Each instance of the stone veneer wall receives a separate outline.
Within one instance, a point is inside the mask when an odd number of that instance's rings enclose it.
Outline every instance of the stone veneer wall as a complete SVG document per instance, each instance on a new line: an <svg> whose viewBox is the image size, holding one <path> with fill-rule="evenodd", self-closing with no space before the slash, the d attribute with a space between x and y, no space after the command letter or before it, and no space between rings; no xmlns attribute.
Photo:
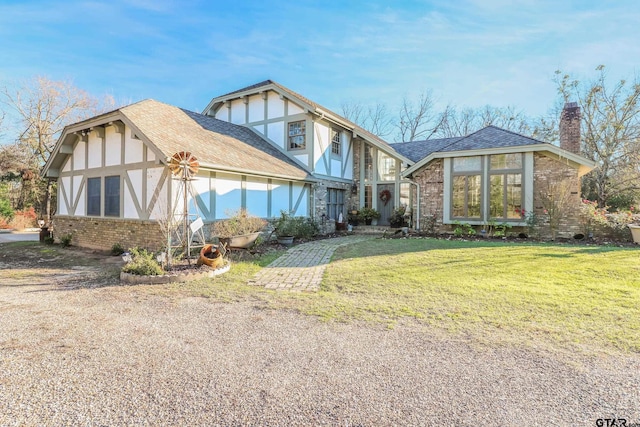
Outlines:
<svg viewBox="0 0 640 427"><path fill-rule="evenodd" d="M414 196L414 201L419 199L420 207L420 221L421 227L424 231L427 224L426 218L435 214L436 220L435 232L442 231L443 225L443 214L444 186L444 163L442 159L437 159L414 175L414 180L419 186L421 194L417 197ZM412 186L412 191L415 192L415 186Z"/></svg>
<svg viewBox="0 0 640 427"><path fill-rule="evenodd" d="M554 159L535 152L534 157L534 212L540 218L545 218L544 209L541 201L543 196L542 192L549 188L549 186L563 182L567 183L569 194L569 201L565 209L565 215L561 218L558 230L558 237L564 237L569 238L574 236L575 234L583 232L580 215L581 198L580 191L580 182L577 169L568 165L563 161ZM551 238L551 232L548 225L548 221L544 221L540 229L541 238Z"/></svg>
<svg viewBox="0 0 640 427"><path fill-rule="evenodd" d="M117 243L126 249L134 247L144 248L155 251L160 249L164 241L160 227L157 222L150 221L96 218L61 216L56 216L53 220L53 234L56 239L68 234L72 234L72 245L94 249L109 250Z"/></svg>
<svg viewBox="0 0 640 427"><path fill-rule="evenodd" d="M329 234L335 232L336 228L335 220L327 218L327 208L326 208L328 192L329 188L344 190L345 199L344 200L345 212L343 212L343 219L346 224L347 218L352 195L351 192L352 184L339 182L328 180L321 180L313 185L313 205L315 208L312 213L314 220L319 224L321 234ZM323 221L323 215L325 216Z"/></svg>

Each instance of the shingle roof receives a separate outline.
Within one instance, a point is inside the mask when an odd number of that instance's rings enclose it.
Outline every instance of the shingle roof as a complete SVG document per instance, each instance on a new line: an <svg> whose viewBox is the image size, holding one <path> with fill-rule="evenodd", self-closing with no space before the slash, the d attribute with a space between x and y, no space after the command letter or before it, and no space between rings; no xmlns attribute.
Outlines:
<svg viewBox="0 0 640 427"><path fill-rule="evenodd" d="M310 179L307 171L249 128L233 124L153 100L146 100L121 108L120 111L145 137L168 157L179 151L186 150L192 152L200 162L228 170L249 170L258 174L290 177L296 179Z"/></svg>
<svg viewBox="0 0 640 427"><path fill-rule="evenodd" d="M450 145L454 142L459 140L462 137L457 137L455 138L433 139L429 140L415 141L391 144L391 147L401 154L413 161L416 162L427 156L433 152L439 151L443 148Z"/></svg>
<svg viewBox="0 0 640 427"><path fill-rule="evenodd" d="M406 157L416 162L435 152L446 152L508 147L541 144L547 143L516 133L490 125L467 136L463 137L439 139L392 144L391 146Z"/></svg>

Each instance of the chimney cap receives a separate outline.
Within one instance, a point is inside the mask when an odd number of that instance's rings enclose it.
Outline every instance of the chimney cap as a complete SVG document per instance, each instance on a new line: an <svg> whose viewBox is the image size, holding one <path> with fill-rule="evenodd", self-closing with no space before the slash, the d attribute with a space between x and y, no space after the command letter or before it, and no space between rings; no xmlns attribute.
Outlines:
<svg viewBox="0 0 640 427"><path fill-rule="evenodd" d="M571 109L578 108L578 106L577 102L566 102L564 108L565 109Z"/></svg>

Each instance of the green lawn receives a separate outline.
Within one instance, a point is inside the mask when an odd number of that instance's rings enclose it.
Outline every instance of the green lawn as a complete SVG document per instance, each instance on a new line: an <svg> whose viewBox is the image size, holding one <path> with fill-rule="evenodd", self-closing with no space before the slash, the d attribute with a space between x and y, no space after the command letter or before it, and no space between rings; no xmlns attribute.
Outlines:
<svg viewBox="0 0 640 427"><path fill-rule="evenodd" d="M415 239L411 240L379 240L341 248L336 254L323 282L323 288L316 301L308 303L305 311L329 318L342 319L393 320L407 316L435 326L489 340L547 343L577 348L594 346L640 353L640 249L588 246L515 244Z"/></svg>
<svg viewBox="0 0 640 427"><path fill-rule="evenodd" d="M184 296L198 296L221 302L254 301L259 305L272 308L293 310L330 321L361 321L381 323L390 327L408 319L436 331L466 337L493 345L512 344L593 353L618 351L640 353L640 248L464 241L424 239L376 239L339 248L326 270L321 291L313 293L276 292L245 284L251 277L280 254L272 253L258 260L235 262L230 272L212 279L187 283L127 287L128 290L177 298ZM57 265L77 262L77 255L63 249L38 246L41 250L34 268L51 263ZM13 243L3 247L3 256L10 265L12 256L19 261L35 253L35 242L23 247ZM0 283L12 280L10 270L0 270Z"/></svg>
<svg viewBox="0 0 640 427"><path fill-rule="evenodd" d="M210 282L187 285L190 293L224 301L256 299L275 309L291 309L328 320L381 322L392 328L399 320L410 319L441 331L472 337L483 342L503 344L512 343L590 352L611 351L640 352L640 248L538 244L518 244L497 242L453 241L428 239L386 240L377 239L340 248L336 252L325 274L321 291L317 293L274 292L245 285L246 281L272 258L255 263L236 263L229 274L219 277L213 287Z"/></svg>

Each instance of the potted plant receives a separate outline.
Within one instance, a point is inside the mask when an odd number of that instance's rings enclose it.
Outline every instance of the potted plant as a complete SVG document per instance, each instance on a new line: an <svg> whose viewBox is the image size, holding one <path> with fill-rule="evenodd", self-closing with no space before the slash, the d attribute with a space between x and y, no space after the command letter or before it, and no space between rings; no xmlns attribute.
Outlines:
<svg viewBox="0 0 640 427"><path fill-rule="evenodd" d="M407 227L408 225L405 215L406 215L406 206L400 206L392 211L392 213L389 218L390 226L393 228Z"/></svg>
<svg viewBox="0 0 640 427"><path fill-rule="evenodd" d="M229 218L224 220L217 221L213 224L212 229L213 235L218 237L221 242L226 243L229 248L248 248L252 246L260 235L261 230L265 227L268 222L263 219L252 215L245 209L243 208L236 211L225 212Z"/></svg>
<svg viewBox="0 0 640 427"><path fill-rule="evenodd" d="M630 229L634 243L639 244L640 244L640 224L627 224L627 227Z"/></svg>
<svg viewBox="0 0 640 427"><path fill-rule="evenodd" d="M288 245L292 244L297 231L297 223L293 217L287 212L281 211L280 217L276 220L275 227L275 232L277 237L278 243Z"/></svg>
<svg viewBox="0 0 640 427"><path fill-rule="evenodd" d="M358 214L359 220L363 221L366 225L371 225L373 219L379 219L380 217L380 213L376 210L372 208L371 208L363 207L365 208L361 208Z"/></svg>

